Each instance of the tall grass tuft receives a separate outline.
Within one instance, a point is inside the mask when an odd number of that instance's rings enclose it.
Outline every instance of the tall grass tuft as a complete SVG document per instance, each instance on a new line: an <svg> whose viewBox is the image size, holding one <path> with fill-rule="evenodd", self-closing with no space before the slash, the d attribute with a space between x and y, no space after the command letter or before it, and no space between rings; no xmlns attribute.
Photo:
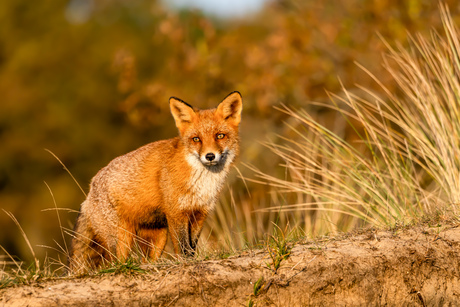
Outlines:
<svg viewBox="0 0 460 307"><path fill-rule="evenodd" d="M428 38L418 35L410 37L409 48L404 48L400 45L394 48L388 44L388 54L384 55L383 65L390 74L398 88L396 92L391 91L366 69L362 67L382 88L382 96L363 87L359 96L345 89L343 95L330 95L332 104L327 106L340 112L358 134L360 142L349 142L333 131L320 124L305 111L284 106L278 109L293 118L289 127L297 138L285 138L283 144L267 143L268 148L283 159L287 175L283 180L254 168L259 181L265 182L282 193L301 195L297 202L269 208L270 211L313 211L324 221L328 231L347 230L363 223L379 226L391 226L402 223L409 223L432 212L457 213L460 202L460 42L458 29L454 24L446 6L441 5L440 9L444 30L443 34L434 33Z"/></svg>

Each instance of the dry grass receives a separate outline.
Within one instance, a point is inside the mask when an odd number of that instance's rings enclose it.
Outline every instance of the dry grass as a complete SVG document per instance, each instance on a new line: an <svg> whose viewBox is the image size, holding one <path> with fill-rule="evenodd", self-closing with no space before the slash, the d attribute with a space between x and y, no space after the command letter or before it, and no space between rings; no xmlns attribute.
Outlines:
<svg viewBox="0 0 460 307"><path fill-rule="evenodd" d="M389 53L384 56L384 65L400 89L398 93L390 92L374 75L368 73L379 84L386 95L382 97L364 87L360 89L366 94L358 96L344 89L344 96L331 95L334 109L341 113L353 126L362 141L356 144L348 142L316 121L305 110L295 110L285 106L279 109L291 117L296 122L289 127L297 135L296 139L284 139L284 144L266 143L267 147L284 160L284 166L288 175L284 180L254 168L258 179L286 194L299 194L303 196L301 202L282 206L274 206L267 210L279 212L306 211L316 212L331 230L348 230L363 222L377 226L392 226L399 223L410 223L425 215L435 213L450 214L458 212L456 207L460 202L460 109L459 105L460 89L460 44L458 31L445 7L441 5L441 13L444 26L444 37L435 33L428 39L419 35L412 37L409 49L388 47Z"/></svg>

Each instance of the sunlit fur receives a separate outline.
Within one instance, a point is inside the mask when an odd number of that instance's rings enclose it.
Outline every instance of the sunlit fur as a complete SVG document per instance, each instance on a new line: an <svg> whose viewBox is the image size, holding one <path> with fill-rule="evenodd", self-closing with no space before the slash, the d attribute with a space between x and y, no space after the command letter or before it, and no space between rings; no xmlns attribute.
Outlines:
<svg viewBox="0 0 460 307"><path fill-rule="evenodd" d="M134 245L139 245L149 258L154 259L160 256L165 246L169 231L176 253L193 254L206 216L214 208L230 168L239 151L238 127L241 119L242 103L241 95L237 92L233 92L220 103L216 109L199 110L176 98L170 98L170 106L180 135L176 138L154 142L114 159L93 178L87 199L83 203L75 228L76 235L72 243L70 262L71 269L79 270L88 263L98 266L102 259L126 259Z"/></svg>

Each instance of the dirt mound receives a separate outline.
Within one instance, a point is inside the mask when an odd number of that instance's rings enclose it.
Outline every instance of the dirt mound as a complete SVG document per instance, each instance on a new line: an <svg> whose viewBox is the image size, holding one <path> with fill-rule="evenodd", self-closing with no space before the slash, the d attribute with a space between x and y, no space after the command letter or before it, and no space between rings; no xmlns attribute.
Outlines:
<svg viewBox="0 0 460 307"><path fill-rule="evenodd" d="M266 251L250 252L224 260L211 260L158 269L151 268L151 272L130 277L121 275L49 281L30 286L24 286L0 290L0 306L177 306L247 306L250 300L257 306L301 306L305 305L322 306L352 306L409 305L432 306L455 305L460 301L460 229L456 224L440 227L422 226L391 231L368 230L359 234L295 245L289 258L282 263L276 274L266 265L271 261ZM263 281L256 297L254 293L254 285L263 276Z"/></svg>

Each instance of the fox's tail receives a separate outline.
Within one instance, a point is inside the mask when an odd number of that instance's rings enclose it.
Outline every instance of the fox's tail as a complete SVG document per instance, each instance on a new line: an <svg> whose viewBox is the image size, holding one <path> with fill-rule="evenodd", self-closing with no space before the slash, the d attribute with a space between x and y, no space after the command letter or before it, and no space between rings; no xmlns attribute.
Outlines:
<svg viewBox="0 0 460 307"><path fill-rule="evenodd" d="M90 268L94 268L100 265L103 260L107 258L107 251L98 240L94 232L86 215L80 211L77 218L73 231L73 236L70 251L68 257L68 263L70 271L74 273L82 273L86 271Z"/></svg>

